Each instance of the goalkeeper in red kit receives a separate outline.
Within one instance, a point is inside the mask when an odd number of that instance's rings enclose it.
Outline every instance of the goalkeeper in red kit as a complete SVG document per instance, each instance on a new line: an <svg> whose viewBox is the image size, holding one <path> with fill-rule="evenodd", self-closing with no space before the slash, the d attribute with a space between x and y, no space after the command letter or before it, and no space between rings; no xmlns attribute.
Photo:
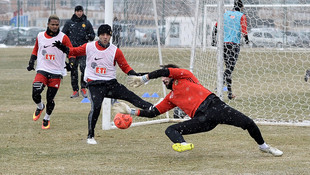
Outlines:
<svg viewBox="0 0 310 175"><path fill-rule="evenodd" d="M172 148L176 151L181 152L193 149L194 145L185 141L183 135L187 135L209 131L213 129L219 124L225 124L235 126L247 130L251 137L256 141L259 146L259 149L263 152L269 153L275 156L281 156L283 152L266 144L258 127L253 120L242 113L231 107L221 100L213 93L201 85L196 77L188 70L179 68L178 66L172 64L164 65L162 69L156 70L145 75L141 76L130 76L128 79L129 86L138 87L145 83L151 79L155 79L161 77L164 84L170 91L168 95L158 104L149 109L132 109L126 104L122 102L113 105L113 109L115 112L129 114L144 117L152 118L164 113L176 107L180 108L192 119L175 124L168 127L165 132L166 134L173 143Z"/></svg>

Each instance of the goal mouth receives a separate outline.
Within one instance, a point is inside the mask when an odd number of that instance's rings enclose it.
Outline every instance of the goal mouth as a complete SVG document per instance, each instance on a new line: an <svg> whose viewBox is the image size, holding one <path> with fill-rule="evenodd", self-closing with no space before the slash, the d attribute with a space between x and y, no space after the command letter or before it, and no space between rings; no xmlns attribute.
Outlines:
<svg viewBox="0 0 310 175"><path fill-rule="evenodd" d="M121 3L111 16L117 16L124 29L120 43L120 48L130 66L137 72L149 72L157 69L166 64L176 64L193 72L203 86L215 93L229 105L244 113L257 122L263 124L309 126L310 117L309 112L310 108L309 89L309 82L304 81L306 70L310 69L310 59L308 59L310 44L309 40L296 40L297 43L292 42L298 35L310 37L309 12L305 9L310 8L310 4L272 4L264 0L265 4L256 4L244 3L244 13L247 19L247 27L249 38L249 45L247 45L242 36L240 43L240 52L232 74L232 93L237 97L232 100L228 99L227 83L223 84L224 80L225 65L223 61L224 24L223 13L232 9L233 3L224 5L223 1L207 0L205 1L177 1L173 4L156 1L148 1L148 3L130 2L126 5ZM167 90L157 78L138 88L128 88L145 100L154 104L166 96ZM138 126L150 123L178 121L174 117L173 110L167 113L151 119L134 119L132 126ZM126 74L117 68L117 80L126 86ZM212 31L216 23L218 23L218 34L216 38L217 45L212 47Z"/></svg>

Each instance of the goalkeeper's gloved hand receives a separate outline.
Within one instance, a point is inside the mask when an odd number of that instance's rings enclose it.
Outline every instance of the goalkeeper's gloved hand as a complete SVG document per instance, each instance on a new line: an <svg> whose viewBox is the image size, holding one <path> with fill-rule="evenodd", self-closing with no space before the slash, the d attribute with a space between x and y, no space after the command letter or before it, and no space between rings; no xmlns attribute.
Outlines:
<svg viewBox="0 0 310 175"><path fill-rule="evenodd" d="M135 109L131 109L127 104L123 102L118 102L120 103L115 103L112 108L112 109L115 113L119 113L126 114L135 115Z"/></svg>
<svg viewBox="0 0 310 175"><path fill-rule="evenodd" d="M128 76L127 81L128 85L132 87L136 87L135 88L140 86L148 82L149 81L147 73L146 75L140 76Z"/></svg>
<svg viewBox="0 0 310 175"><path fill-rule="evenodd" d="M52 43L54 48L55 47L56 47L62 51L62 52L67 54L68 55L70 50L69 49L69 48L64 45L59 41L54 41L56 42Z"/></svg>

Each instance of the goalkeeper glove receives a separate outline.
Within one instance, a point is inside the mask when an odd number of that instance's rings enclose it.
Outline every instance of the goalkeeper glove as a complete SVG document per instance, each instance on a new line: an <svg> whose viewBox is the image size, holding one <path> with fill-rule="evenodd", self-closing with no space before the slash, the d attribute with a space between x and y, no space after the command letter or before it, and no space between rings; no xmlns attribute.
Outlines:
<svg viewBox="0 0 310 175"><path fill-rule="evenodd" d="M62 51L62 52L67 54L68 56L70 49L64 45L59 41L54 41L56 42L52 43L54 48L55 47L56 47Z"/></svg>
<svg viewBox="0 0 310 175"><path fill-rule="evenodd" d="M127 104L123 102L118 102L120 103L115 103L112 108L112 109L115 113L119 113L126 114L135 115L135 111L136 111L135 109L131 109Z"/></svg>
<svg viewBox="0 0 310 175"><path fill-rule="evenodd" d="M130 85L128 86L136 87L134 88L141 86L143 84L147 83L149 81L147 73L146 75L140 76L129 76L127 79L127 83Z"/></svg>

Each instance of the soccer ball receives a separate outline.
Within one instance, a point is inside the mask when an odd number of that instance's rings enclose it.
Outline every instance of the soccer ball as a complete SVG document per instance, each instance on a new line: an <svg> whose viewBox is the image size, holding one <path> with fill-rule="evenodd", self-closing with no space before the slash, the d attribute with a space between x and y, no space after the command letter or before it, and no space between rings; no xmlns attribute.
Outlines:
<svg viewBox="0 0 310 175"><path fill-rule="evenodd" d="M125 129L129 128L132 123L132 118L129 114L125 114L117 113L114 118L114 120L113 120L116 127L120 129Z"/></svg>

